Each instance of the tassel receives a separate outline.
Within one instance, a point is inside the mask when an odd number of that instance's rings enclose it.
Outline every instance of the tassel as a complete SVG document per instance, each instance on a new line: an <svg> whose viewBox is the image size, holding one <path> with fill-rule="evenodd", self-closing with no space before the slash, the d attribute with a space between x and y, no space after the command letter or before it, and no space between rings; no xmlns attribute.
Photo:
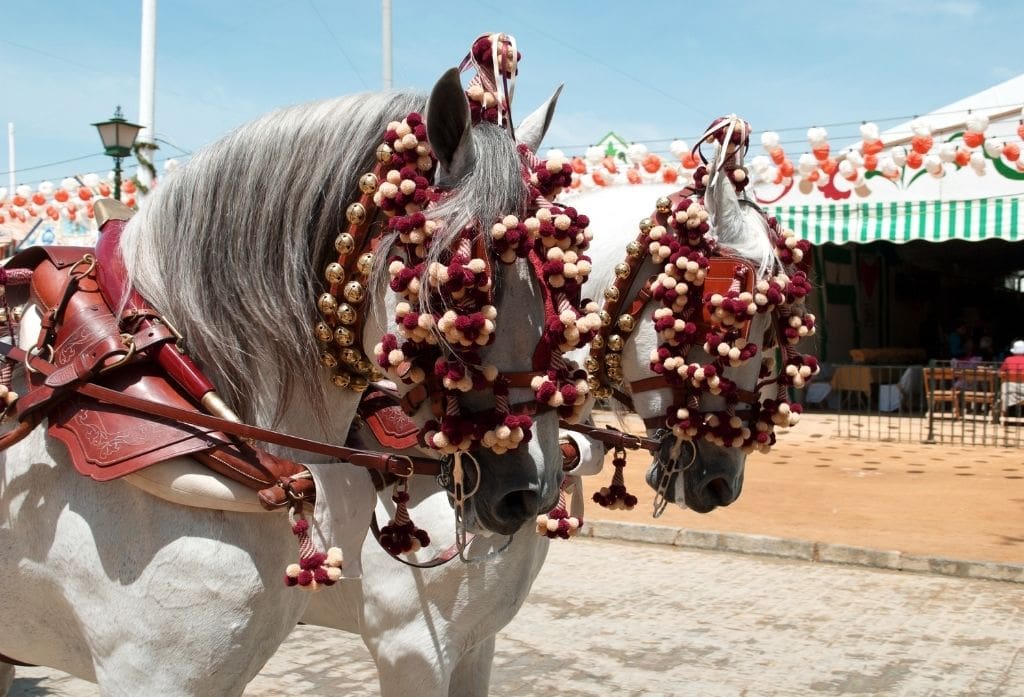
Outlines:
<svg viewBox="0 0 1024 697"><path fill-rule="evenodd" d="M560 488L558 505L546 514L542 514L537 517L537 533L552 539L556 538L567 539L576 536L583 525L580 481L577 476L566 476ZM571 513L567 506L567 494L570 490L573 495Z"/></svg>
<svg viewBox="0 0 1024 697"><path fill-rule="evenodd" d="M430 544L429 534L424 530L420 529L411 521L407 505L410 499L407 482L404 478L395 483L392 498L396 505L396 511L394 516L387 525L382 528L380 536L380 544L393 556L405 553L414 552Z"/></svg>
<svg viewBox="0 0 1024 697"><path fill-rule="evenodd" d="M594 493L592 498L600 506L614 510L632 510L637 503L638 498L628 492L624 483L623 469L626 463L626 457L625 450L619 446L614 449L613 465L615 469L611 485L607 487L602 487L599 491Z"/></svg>
<svg viewBox="0 0 1024 697"><path fill-rule="evenodd" d="M299 507L293 507L289 512L289 519L292 525L292 531L298 539L300 554L299 561L288 566L285 573L285 582L287 586L297 586L304 590L315 591L325 586L331 586L341 578L342 568L342 551L336 547L331 547L326 553L317 551L308 535L309 523L303 516Z"/></svg>

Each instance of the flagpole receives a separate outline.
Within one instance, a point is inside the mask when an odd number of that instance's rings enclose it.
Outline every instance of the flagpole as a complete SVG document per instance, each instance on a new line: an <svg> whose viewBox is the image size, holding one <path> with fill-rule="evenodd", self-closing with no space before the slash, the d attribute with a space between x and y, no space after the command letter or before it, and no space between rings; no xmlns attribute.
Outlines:
<svg viewBox="0 0 1024 697"><path fill-rule="evenodd" d="M383 89L391 89L393 84L392 75L392 41L391 16L392 5L391 0L382 0L382 46L383 68Z"/></svg>

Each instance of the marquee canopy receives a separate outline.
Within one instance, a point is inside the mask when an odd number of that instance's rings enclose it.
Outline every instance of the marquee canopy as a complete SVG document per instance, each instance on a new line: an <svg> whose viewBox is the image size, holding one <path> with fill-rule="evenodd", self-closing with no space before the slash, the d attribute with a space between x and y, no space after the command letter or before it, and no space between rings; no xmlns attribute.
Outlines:
<svg viewBox="0 0 1024 697"><path fill-rule="evenodd" d="M862 142L830 157L825 129L809 129L808 140L812 152L801 154L795 165L779 148L777 134L763 133L762 145L767 154L748 159L754 196L774 217L816 243L939 241L1024 240L1024 172L1022 111L1024 74L879 134L873 123L861 127Z"/></svg>

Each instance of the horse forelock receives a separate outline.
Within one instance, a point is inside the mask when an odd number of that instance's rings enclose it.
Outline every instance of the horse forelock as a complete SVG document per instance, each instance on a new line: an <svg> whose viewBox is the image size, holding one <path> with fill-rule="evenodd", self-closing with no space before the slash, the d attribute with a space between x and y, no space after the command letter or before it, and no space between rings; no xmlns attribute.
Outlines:
<svg viewBox="0 0 1024 697"><path fill-rule="evenodd" d="M358 177L373 168L375 151L389 122L423 109L427 98L422 94L392 92L363 94L290 107L268 114L238 129L196 154L186 166L166 178L127 227L122 247L131 283L184 334L190 352L203 366L220 391L245 420L276 421L288 408L287 394L302 394L321 404L328 386L316 364L317 345L311 329L316 319L315 299L325 286L321 271L334 252L333 239L346 226L344 210L357 196Z"/></svg>
<svg viewBox="0 0 1024 697"><path fill-rule="evenodd" d="M476 226L489 250L491 240L490 231L492 224L504 216L511 214L522 217L526 210L528 189L523 179L521 158L507 130L487 122L483 122L473 127L472 134L476 155L476 163L461 181L434 206L425 212L426 217L444 223L435 234L424 263L424 270L433 262L445 263L444 257L452 248L460 232L467 226ZM397 240L397 234L392 234L385 238L375 258L374 280L375 294L379 294L388 279L386 268L389 256L387 252ZM422 293L420 311L434 312L442 309L431 306L432 294ZM426 276L424 272L423 287L427 287Z"/></svg>

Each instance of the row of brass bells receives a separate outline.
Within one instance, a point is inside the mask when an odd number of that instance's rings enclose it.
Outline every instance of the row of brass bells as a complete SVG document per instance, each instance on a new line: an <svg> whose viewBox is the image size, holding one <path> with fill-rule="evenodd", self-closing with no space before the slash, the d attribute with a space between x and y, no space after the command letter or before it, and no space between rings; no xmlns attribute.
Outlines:
<svg viewBox="0 0 1024 697"><path fill-rule="evenodd" d="M337 387L360 392L366 390L370 382L382 379L383 375L366 357L360 345L360 338L353 329L359 318L358 308L368 295L364 282L347 276L341 259L326 266L325 279L333 286L341 286L340 298L327 291L318 298L318 308L325 319L317 323L314 332L317 340L325 345L320 356L320 364L334 371L331 380ZM369 214L365 205L358 201L350 204L345 211L346 219L350 224L357 227L365 224ZM346 230L336 237L334 245L341 258L356 252L356 238ZM360 176L359 187L362 194L371 195L377 190L379 179L375 173L370 172ZM357 260L356 270L362 279L368 279L373 265L373 253L365 253ZM378 158L382 161L390 159L390 149L382 145L378 150Z"/></svg>

